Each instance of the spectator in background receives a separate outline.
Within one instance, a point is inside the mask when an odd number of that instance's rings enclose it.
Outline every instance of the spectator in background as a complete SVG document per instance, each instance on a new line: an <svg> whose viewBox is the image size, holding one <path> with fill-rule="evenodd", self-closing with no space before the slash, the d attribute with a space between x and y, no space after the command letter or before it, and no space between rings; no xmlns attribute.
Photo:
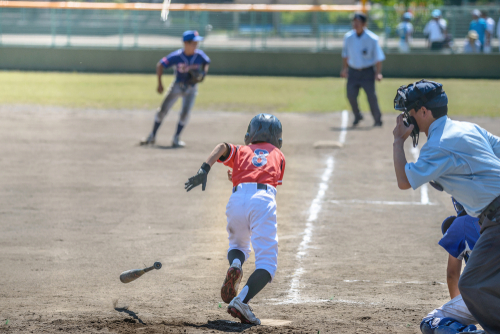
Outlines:
<svg viewBox="0 0 500 334"><path fill-rule="evenodd" d="M480 53L481 51L481 44L479 40L478 39L478 35L476 31L472 30L471 29L468 33L467 39L466 39L464 47L464 53Z"/></svg>
<svg viewBox="0 0 500 334"><path fill-rule="evenodd" d="M469 27L469 30L473 30L477 32L481 46L484 46L486 27L486 21L482 18L481 17L481 13L478 9L474 9L472 12L472 20Z"/></svg>
<svg viewBox="0 0 500 334"><path fill-rule="evenodd" d="M492 42L494 35L495 22L492 18L488 16L488 14L486 10L482 10L484 11L481 11L481 18L485 19L486 25L485 38L483 50L484 53L491 53L492 49L491 41Z"/></svg>
<svg viewBox="0 0 500 334"><path fill-rule="evenodd" d="M497 24L497 36L499 40L499 45L500 43L500 18ZM499 52L500 50L500 45L499 47Z"/></svg>
<svg viewBox="0 0 500 334"><path fill-rule="evenodd" d="M399 48L400 52L403 53L409 53L410 51L410 42L412 37L413 31L413 26L411 22L412 18L413 18L413 14L409 12L407 12L403 14L403 20L397 27L397 31L400 37Z"/></svg>
<svg viewBox="0 0 500 334"><path fill-rule="evenodd" d="M438 9L434 9L431 14L432 18L426 25L423 32L429 42L430 48L432 50L441 50L445 45L447 24L445 20L441 18L441 11Z"/></svg>

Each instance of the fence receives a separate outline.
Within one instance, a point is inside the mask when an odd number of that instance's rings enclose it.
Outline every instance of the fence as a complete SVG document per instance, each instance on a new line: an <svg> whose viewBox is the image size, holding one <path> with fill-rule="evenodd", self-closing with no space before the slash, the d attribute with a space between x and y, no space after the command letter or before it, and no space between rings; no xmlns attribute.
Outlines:
<svg viewBox="0 0 500 334"><path fill-rule="evenodd" d="M161 4L69 3L38 3L16 2L0 1L0 46L34 46L58 48L85 47L122 48L150 48L173 49L181 46L180 37L184 30L197 29L205 39L199 47L210 49L244 50L337 51L341 49L343 35L351 29L352 11L363 9L359 6L242 5L194 5L172 4L168 20L164 23L160 17ZM398 38L396 27L403 13L403 9L373 6L368 9L370 18L368 28L380 36L380 42L387 52L397 52ZM459 52L469 28L471 7L442 7L443 16L448 22L448 31L455 40L454 47L447 52ZM430 19L431 8L413 8L415 29L412 52L427 51L427 43L423 35L423 27ZM497 23L500 16L500 5L485 7ZM493 47L497 52L498 40L494 40Z"/></svg>

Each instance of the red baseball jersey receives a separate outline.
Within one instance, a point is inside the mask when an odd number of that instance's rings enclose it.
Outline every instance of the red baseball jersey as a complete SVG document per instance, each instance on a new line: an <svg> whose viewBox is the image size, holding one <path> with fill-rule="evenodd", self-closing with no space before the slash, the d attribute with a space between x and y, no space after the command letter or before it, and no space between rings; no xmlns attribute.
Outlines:
<svg viewBox="0 0 500 334"><path fill-rule="evenodd" d="M229 156L223 161L219 160L217 161L233 169L232 179L234 187L241 183L259 183L271 185L275 187L282 184L285 168L285 158L283 154L278 148L271 144L267 143L259 143L255 144L238 146L228 143L230 150Z"/></svg>

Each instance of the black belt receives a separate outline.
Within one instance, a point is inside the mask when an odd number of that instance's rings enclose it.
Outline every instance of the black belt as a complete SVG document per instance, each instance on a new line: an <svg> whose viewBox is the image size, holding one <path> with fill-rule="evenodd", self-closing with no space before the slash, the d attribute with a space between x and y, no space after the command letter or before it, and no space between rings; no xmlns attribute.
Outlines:
<svg viewBox="0 0 500 334"><path fill-rule="evenodd" d="M358 69L350 67L348 68L353 70L356 71L361 71L359 72L371 69L372 69L372 71L374 66L371 66L369 67Z"/></svg>
<svg viewBox="0 0 500 334"><path fill-rule="evenodd" d="M267 190L268 189L267 184L265 184L257 183L257 189L263 190ZM233 193L237 191L238 187L238 186L234 187L233 188Z"/></svg>
<svg viewBox="0 0 500 334"><path fill-rule="evenodd" d="M491 221L494 219L499 216L500 216L500 196L499 196L490 203L486 208L479 216L479 223L481 226L481 232L483 232L485 228L490 227L490 226L500 224L500 221Z"/></svg>

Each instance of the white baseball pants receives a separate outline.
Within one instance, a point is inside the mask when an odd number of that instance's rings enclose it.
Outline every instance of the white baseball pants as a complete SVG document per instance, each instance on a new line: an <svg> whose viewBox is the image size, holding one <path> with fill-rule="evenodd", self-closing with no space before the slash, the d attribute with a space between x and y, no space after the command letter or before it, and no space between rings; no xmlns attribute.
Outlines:
<svg viewBox="0 0 500 334"><path fill-rule="evenodd" d="M261 189L257 189L257 183L244 183L238 185L236 191L232 194L226 207L227 225L229 244L228 252L234 249L239 250L245 254L247 260L251 252L250 244L255 251L256 269L263 269L269 272L272 278L274 278L277 268L278 243L277 228L277 208L275 198L277 189L267 184L267 190Z"/></svg>
<svg viewBox="0 0 500 334"><path fill-rule="evenodd" d="M465 303L463 300L461 295L457 296L445 304L429 313L424 319L424 320L432 318L444 318L448 317L460 322L465 325L478 324L477 320L472 316Z"/></svg>

